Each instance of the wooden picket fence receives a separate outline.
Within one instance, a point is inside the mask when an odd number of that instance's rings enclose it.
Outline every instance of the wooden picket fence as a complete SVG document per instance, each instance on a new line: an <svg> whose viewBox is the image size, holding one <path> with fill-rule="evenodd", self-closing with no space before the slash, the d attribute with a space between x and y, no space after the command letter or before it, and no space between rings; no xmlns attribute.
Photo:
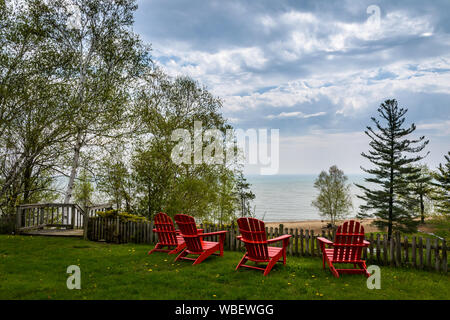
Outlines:
<svg viewBox="0 0 450 320"><path fill-rule="evenodd" d="M446 273L448 269L446 241L442 240L418 237L412 237L410 242L407 236L402 236L397 232L389 241L386 235L382 236L370 234L368 240L370 244L369 248L363 252L363 256L369 264L386 265L397 267L410 267L419 269L440 271ZM153 222L124 222L116 218L107 218L95 217L89 219L88 234L88 240L121 243L157 244L157 236L153 231ZM287 252L288 255L299 256L321 257L321 252L317 242L317 237L319 236L334 240L334 233L324 231L320 234L315 234L313 230L295 229L284 228L281 223L279 227L266 227L267 237L272 238L285 234L292 235ZM205 233L222 230L226 230L225 250L244 251L244 247L237 237L240 233L235 223L227 226L222 226L210 224L200 225ZM218 241L217 236L212 236L210 241ZM275 246L282 246L275 243Z"/></svg>
<svg viewBox="0 0 450 320"><path fill-rule="evenodd" d="M10 234L14 232L15 230L16 218L15 214L1 214L0 217L0 234Z"/></svg>

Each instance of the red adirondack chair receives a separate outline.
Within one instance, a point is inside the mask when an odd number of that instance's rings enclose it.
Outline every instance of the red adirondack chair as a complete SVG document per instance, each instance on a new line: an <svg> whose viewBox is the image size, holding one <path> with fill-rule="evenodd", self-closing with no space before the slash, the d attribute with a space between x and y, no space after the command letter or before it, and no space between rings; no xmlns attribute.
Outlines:
<svg viewBox="0 0 450 320"><path fill-rule="evenodd" d="M183 214L175 214L175 220L180 230L180 232L185 241L186 247L177 257L174 261L177 261L181 259L194 261L193 265L199 264L208 257L213 254L216 255L223 256L223 247L227 231L221 231L205 233L201 233L197 228L193 217ZM205 241L204 242L203 237L214 236L219 234L219 242ZM190 255L199 255L196 259L185 256ZM219 253L215 252L219 251Z"/></svg>
<svg viewBox="0 0 450 320"><path fill-rule="evenodd" d="M352 274L363 274L367 277L369 277L365 261L361 259L362 250L366 250L370 243L364 239L364 227L357 221L352 220L344 222L344 224L337 229L334 242L322 237L318 237L319 245L322 251L323 261L323 267L325 270L325 261L329 266L332 273L335 277L339 278L339 274L347 273ZM354 269L336 269L334 264L353 264ZM333 248L326 248L326 244L332 247Z"/></svg>
<svg viewBox="0 0 450 320"><path fill-rule="evenodd" d="M264 276L268 275L276 262L283 262L284 266L286 263L286 249L289 243L289 239L292 235L283 235L276 238L267 240L264 222L254 218L240 218L237 220L241 235L237 237L240 241L244 242L247 251L235 269L237 270L241 267L243 267L260 270L264 271ZM249 265L245 265L248 259L257 263L268 263L266 267L264 268ZM283 241L283 247L269 247L268 244L279 241ZM283 260L279 261L280 257Z"/></svg>
<svg viewBox="0 0 450 320"><path fill-rule="evenodd" d="M154 218L154 227L153 231L157 233L159 240L154 249L150 250L147 254L151 254L154 252L167 252L170 254L174 254L179 252L186 247L185 242L182 236L180 235L178 230L175 230L173 222L171 218L166 214L162 212L156 214ZM161 249L164 247L168 247L168 249Z"/></svg>

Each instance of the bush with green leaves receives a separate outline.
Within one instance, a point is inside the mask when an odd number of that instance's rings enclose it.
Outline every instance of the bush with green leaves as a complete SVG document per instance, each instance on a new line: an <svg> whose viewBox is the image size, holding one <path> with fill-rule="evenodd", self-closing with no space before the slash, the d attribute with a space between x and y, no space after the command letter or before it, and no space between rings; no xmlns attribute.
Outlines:
<svg viewBox="0 0 450 320"><path fill-rule="evenodd" d="M121 222L125 222L129 221L134 222L144 222L149 221L146 217L140 216L126 212L122 212L118 210L114 209L112 210L111 210L100 212L97 213L99 217L104 218L119 218Z"/></svg>

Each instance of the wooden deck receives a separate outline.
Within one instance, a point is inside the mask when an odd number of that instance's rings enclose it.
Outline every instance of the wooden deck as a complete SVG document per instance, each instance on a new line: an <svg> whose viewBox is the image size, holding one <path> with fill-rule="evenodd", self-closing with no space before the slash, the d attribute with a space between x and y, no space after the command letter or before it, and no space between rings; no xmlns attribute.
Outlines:
<svg viewBox="0 0 450 320"><path fill-rule="evenodd" d="M37 203L33 204L27 204L21 205L16 208L16 229L18 234L28 235L43 236L70 237L83 237L83 232L85 217L96 217L99 212L112 209L111 204L104 204L82 208L78 204L72 203Z"/></svg>
<svg viewBox="0 0 450 320"><path fill-rule="evenodd" d="M32 230L21 233L23 235L44 236L66 237L83 237L83 229L44 229L40 230Z"/></svg>

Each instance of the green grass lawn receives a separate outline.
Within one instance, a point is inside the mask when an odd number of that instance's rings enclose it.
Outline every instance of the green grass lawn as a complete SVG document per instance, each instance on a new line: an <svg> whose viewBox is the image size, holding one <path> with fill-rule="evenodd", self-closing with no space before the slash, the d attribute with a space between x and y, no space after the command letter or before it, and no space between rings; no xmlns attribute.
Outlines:
<svg viewBox="0 0 450 320"><path fill-rule="evenodd" d="M360 275L344 275L338 279L334 278L328 270L322 270L321 259L288 257L287 265L278 264L266 278L260 272L246 269L233 271L243 254L225 251L224 257L212 256L199 265L193 267L189 261L173 262L175 256L162 253L146 254L152 246L131 244L121 245L92 242L74 238L62 238L0 235L0 299L450 299L450 279L447 274L386 267L381 267L381 290L368 290L366 284L366 278ZM81 290L69 290L66 286L67 275L66 270L69 265L79 265L81 269Z"/></svg>
<svg viewBox="0 0 450 320"><path fill-rule="evenodd" d="M419 225L418 229L426 228L431 230L433 234L440 237L445 239L447 243L450 242L450 218L443 216L440 216L428 219L427 219L425 223ZM402 242L405 235L407 236L409 241L411 242L413 236L415 236L417 241L419 237L422 237L425 242L427 238L431 239L432 244L436 238L436 237L432 235L425 232L419 232L407 234L402 233ZM387 232L382 232L378 232L366 233L366 239L369 239L370 235L373 234L375 240L377 234L381 234L381 239L383 239L383 235L387 235Z"/></svg>

